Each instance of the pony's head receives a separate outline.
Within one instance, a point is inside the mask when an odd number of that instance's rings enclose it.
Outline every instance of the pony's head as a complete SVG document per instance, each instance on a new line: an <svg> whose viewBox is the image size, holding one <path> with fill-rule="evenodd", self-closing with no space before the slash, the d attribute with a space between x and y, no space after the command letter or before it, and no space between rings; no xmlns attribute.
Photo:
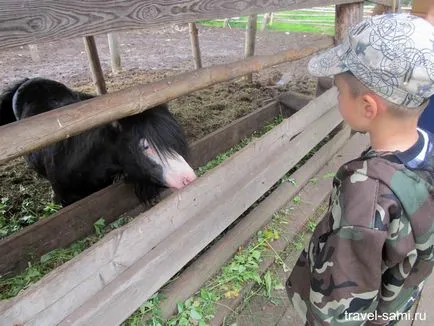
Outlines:
<svg viewBox="0 0 434 326"><path fill-rule="evenodd" d="M169 111L167 105L161 105L136 115L119 120L117 127L120 131L120 135L118 148L123 148L119 153L119 160L123 166L127 182L135 184L138 197L144 201L154 196L162 187L180 189L197 179L194 171L186 161L188 157L188 145L182 130Z"/></svg>

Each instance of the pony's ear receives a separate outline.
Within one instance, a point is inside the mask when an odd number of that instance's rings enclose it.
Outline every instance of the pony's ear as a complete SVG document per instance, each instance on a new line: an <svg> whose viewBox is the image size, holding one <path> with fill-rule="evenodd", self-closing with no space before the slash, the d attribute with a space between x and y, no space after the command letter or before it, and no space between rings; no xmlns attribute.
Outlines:
<svg viewBox="0 0 434 326"><path fill-rule="evenodd" d="M120 122L116 120L112 122L110 123L112 124L110 124L113 129L119 132L123 131L122 130L122 127L120 123L118 123Z"/></svg>

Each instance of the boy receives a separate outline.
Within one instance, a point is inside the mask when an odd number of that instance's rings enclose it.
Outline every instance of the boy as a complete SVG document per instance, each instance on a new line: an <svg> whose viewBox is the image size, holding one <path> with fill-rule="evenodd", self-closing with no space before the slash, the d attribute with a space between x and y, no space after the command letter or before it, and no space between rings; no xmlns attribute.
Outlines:
<svg viewBox="0 0 434 326"><path fill-rule="evenodd" d="M369 18L349 30L348 35L342 44L312 59L309 63L309 71L316 76L335 76L335 84L339 90L338 101L339 109L345 121L355 130L369 134L371 147L358 158L343 165L334 178L329 210L314 232L308 248L302 252L286 284L287 293L293 306L307 325L392 325L399 314L409 310L421 291L423 283L433 270L434 212L434 135L417 128L418 119L434 89L434 27L422 18L405 14L388 14Z"/></svg>

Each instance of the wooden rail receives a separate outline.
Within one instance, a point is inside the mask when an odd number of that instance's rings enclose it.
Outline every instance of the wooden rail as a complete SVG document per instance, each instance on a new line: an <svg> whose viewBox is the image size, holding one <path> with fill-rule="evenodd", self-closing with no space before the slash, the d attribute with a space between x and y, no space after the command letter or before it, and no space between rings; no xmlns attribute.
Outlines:
<svg viewBox="0 0 434 326"><path fill-rule="evenodd" d="M165 282L175 272L271 187L285 172L293 166L335 126L340 123L341 119L335 107L337 92L332 88L261 138L253 142L241 151L179 192L171 195L158 205L138 216L135 220L121 228L112 232L95 245L48 275L34 286L15 298L0 303L0 314L6 324L17 324L28 323L48 325L57 324L63 320L63 324L80 323L98 325L105 322L115 324L124 319ZM94 318L111 309L113 303L120 305L113 312L120 312L115 318L111 312L94 324ZM172 265L169 269L157 267L163 261ZM173 251L173 245L179 249L187 249L181 254ZM292 140L293 137L308 126L307 130ZM173 242L174 235L183 237ZM164 243L168 243L170 247L160 247ZM194 245L190 246L190 241L195 241ZM191 230L184 234L184 229ZM145 271L146 278L142 277Z"/></svg>
<svg viewBox="0 0 434 326"><path fill-rule="evenodd" d="M103 217L107 224L112 222L122 214L134 209L142 212L147 209L139 203L132 187L123 183L119 183L110 186L87 197L63 209L49 217L41 220L5 238L0 240L0 278L12 273L16 273L27 267L29 262L37 260L44 254L56 248L66 247L74 242L92 233L94 222ZM256 110L245 116L191 144L191 159L189 163L195 168L202 166L219 154L237 144L244 138L261 128L275 117L280 114L287 118L291 113L289 108L280 108L279 103L273 102L266 106ZM296 94L292 99L291 107L299 109L308 103L304 97L295 102Z"/></svg>
<svg viewBox="0 0 434 326"><path fill-rule="evenodd" d="M250 212L245 216L216 243L203 254L202 254L172 282L160 290L164 298L160 305L161 314L164 320L168 319L172 314L176 313L178 302L183 302L199 290L202 285L213 275L220 270L221 266L236 253L240 246L244 246L254 234L266 224L270 222L275 212L287 205L290 201L309 181L323 166L327 164L334 155L346 142L350 136L350 128L344 128L316 153L291 176L295 183L288 181L284 182Z"/></svg>
<svg viewBox="0 0 434 326"><path fill-rule="evenodd" d="M335 25L335 39L337 43L341 43L343 40L347 32L349 27L358 23L362 20L363 16L363 2L357 2L349 4L339 5L336 6Z"/></svg>
<svg viewBox="0 0 434 326"><path fill-rule="evenodd" d="M158 27L166 25L193 22L205 19L210 19L232 17L284 10L289 10L334 4L341 4L354 2L354 0L304 0L294 1L218 0L188 0L184 1L170 0L119 0L115 1L97 0L90 1L74 0L0 0L0 49L81 36L95 35L117 31Z"/></svg>
<svg viewBox="0 0 434 326"><path fill-rule="evenodd" d="M119 119L126 116L134 115L154 106L217 83L230 80L261 69L286 62L303 58L333 45L332 39L319 42L314 47L302 49L292 49L272 55L255 56L247 59L232 63L219 65L182 74L153 83L137 86L111 93L89 100L73 104L0 127L0 163L4 162L56 142L80 133L93 127Z"/></svg>

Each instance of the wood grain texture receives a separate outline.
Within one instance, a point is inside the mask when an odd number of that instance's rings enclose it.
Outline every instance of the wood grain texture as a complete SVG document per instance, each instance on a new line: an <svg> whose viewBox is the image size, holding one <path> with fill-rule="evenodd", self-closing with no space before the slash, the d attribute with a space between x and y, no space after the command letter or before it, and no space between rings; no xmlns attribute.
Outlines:
<svg viewBox="0 0 434 326"><path fill-rule="evenodd" d="M295 9L334 4L350 3L354 0L260 0L183 0L95 0L91 1L75 0L0 0L0 49L5 48L82 36L96 35L115 31L150 28L170 24L193 22L199 20L232 17L289 9Z"/></svg>
<svg viewBox="0 0 434 326"><path fill-rule="evenodd" d="M28 267L28 262L38 261L41 256L56 248L64 248L76 241L94 232L93 225L99 218L104 218L107 224L112 222L122 214L140 205L138 200L134 193L133 187L124 183L120 183L104 189L89 196L63 209L49 217L42 219L35 223L15 233L10 236L0 240L0 278L14 272L18 272Z"/></svg>
<svg viewBox="0 0 434 326"><path fill-rule="evenodd" d="M346 35L350 26L353 26L358 23L363 19L363 12L364 2L355 2L357 3L345 4L336 6L335 27L335 40L337 44L341 43Z"/></svg>
<svg viewBox="0 0 434 326"><path fill-rule="evenodd" d="M303 58L331 46L331 40L325 40L317 43L314 47L299 50L293 49L272 55L256 56L233 63L220 65L185 73L156 82L144 85L140 85L107 94L96 98L66 106L19 121L5 125L0 127L0 163L41 148L80 133L96 126L139 113L156 105L164 103L191 92L202 89L217 83L230 80L273 65Z"/></svg>
<svg viewBox="0 0 434 326"><path fill-rule="evenodd" d="M263 260L259 266L259 275L263 275L276 262L274 250L280 256L287 256L281 263L286 265L287 269L281 268L275 270L277 278L284 284L289 276L293 267L296 263L300 251L294 248L295 243L302 244L307 249L310 236L308 234L302 235L306 232L307 222L313 217L318 215L318 206L328 205L329 196L332 190L332 178L324 178L325 175L336 172L341 165L359 156L369 145L369 137L365 134L355 134L344 145L313 178L317 182L309 182L297 195L300 200L297 205L293 205L287 221L279 230L281 238L272 242L273 251L265 252ZM258 304L260 300L251 299L249 306L243 310L237 309L250 294L249 289L253 289L254 282L250 282L241 290L238 298L220 301L214 314L214 318L208 325L213 326L220 326L224 320L233 317L238 317L233 321L240 326L260 325L287 326L295 326L304 324L288 299L284 289L272 292L272 298L280 298L278 304ZM262 309L252 316L247 315L250 308L254 311ZM286 307L288 307L288 313L282 316ZM237 313L233 314L234 309Z"/></svg>
<svg viewBox="0 0 434 326"><path fill-rule="evenodd" d="M122 214L136 208L143 212L147 208L139 203L132 187L123 183L119 183L110 186L87 197L61 210L50 217L42 219L10 236L0 240L0 277L12 273L19 272L28 266L28 262L33 262L43 255L56 248L63 248L82 238L94 232L93 223L100 218L104 218L107 224L112 222ZM194 168L200 167L219 154L230 148L255 131L262 127L281 112L278 104L274 102L249 114L191 144L191 158L189 162ZM290 113L284 110L285 116Z"/></svg>
<svg viewBox="0 0 434 326"><path fill-rule="evenodd" d="M291 175L291 179L296 181L294 183L287 181L283 183L239 222L231 229L215 244L203 254L202 254L185 270L172 282L163 288L161 292L165 298L160 304L161 313L164 319L167 319L176 312L178 302L183 302L200 289L202 285L213 275L218 272L222 265L235 254L239 247L244 245L251 237L254 233L260 229L272 219L273 214L286 205L306 184L332 157L345 143L349 139L350 133L350 129L346 128L341 131L293 174Z"/></svg>
<svg viewBox="0 0 434 326"><path fill-rule="evenodd" d="M173 233L182 235L180 228L190 220L195 219L190 239L198 243L189 249L194 251L215 236L215 232L225 228L276 182L290 167L301 159L303 150L318 143L322 134L341 121L338 111L332 108L336 106L337 90L333 88L287 119L260 139L251 143L242 150L185 188L171 195L163 201L121 228L113 231L93 246L46 276L17 297L0 302L0 314L6 324L21 324L50 325L57 324L73 311L102 290L110 291L108 285L126 271L137 272L133 267L148 253L156 254L156 246ZM139 300L139 305L146 300L145 296L157 286L161 281L165 282L167 275L183 263L184 255L177 260L163 254L160 258L174 265L166 271L160 268L153 270L160 275L157 282L148 277L143 281L154 283L141 294L142 289L131 287L133 299L130 292L124 299ZM131 302L126 309L122 306L123 313L109 323L115 325L117 319L126 317L124 313L131 313L130 308L135 309L136 302ZM289 148L290 140L309 125L304 137L299 139ZM172 244L181 249L189 248L189 244L176 241ZM63 320L66 324L72 322L75 318ZM101 301L94 306L99 312ZM186 251L185 255L191 256L192 251ZM318 122L310 127L312 121ZM87 313L82 318L90 317ZM117 308L113 312L122 310ZM319 122L322 128L318 128Z"/></svg>
<svg viewBox="0 0 434 326"><path fill-rule="evenodd" d="M211 175L209 180L204 179L203 182L208 184L202 191L209 187L211 193L220 188L221 194L212 193L217 195L213 203L197 213L190 210L192 216L182 225L166 237L100 291L62 321L59 325L87 325L104 326L109 323L120 324L157 290L163 285L225 229L247 208L269 189L287 170L294 166L303 157L337 125L342 121L336 107L311 124L312 130L305 130L292 141L280 130L280 137L275 138L278 134L279 130L266 136L229 161L225 161L222 166ZM225 184L237 182L231 186L232 191L225 191L226 187L216 180L225 177ZM199 195L196 201L202 201ZM183 200L189 201L188 197Z"/></svg>

